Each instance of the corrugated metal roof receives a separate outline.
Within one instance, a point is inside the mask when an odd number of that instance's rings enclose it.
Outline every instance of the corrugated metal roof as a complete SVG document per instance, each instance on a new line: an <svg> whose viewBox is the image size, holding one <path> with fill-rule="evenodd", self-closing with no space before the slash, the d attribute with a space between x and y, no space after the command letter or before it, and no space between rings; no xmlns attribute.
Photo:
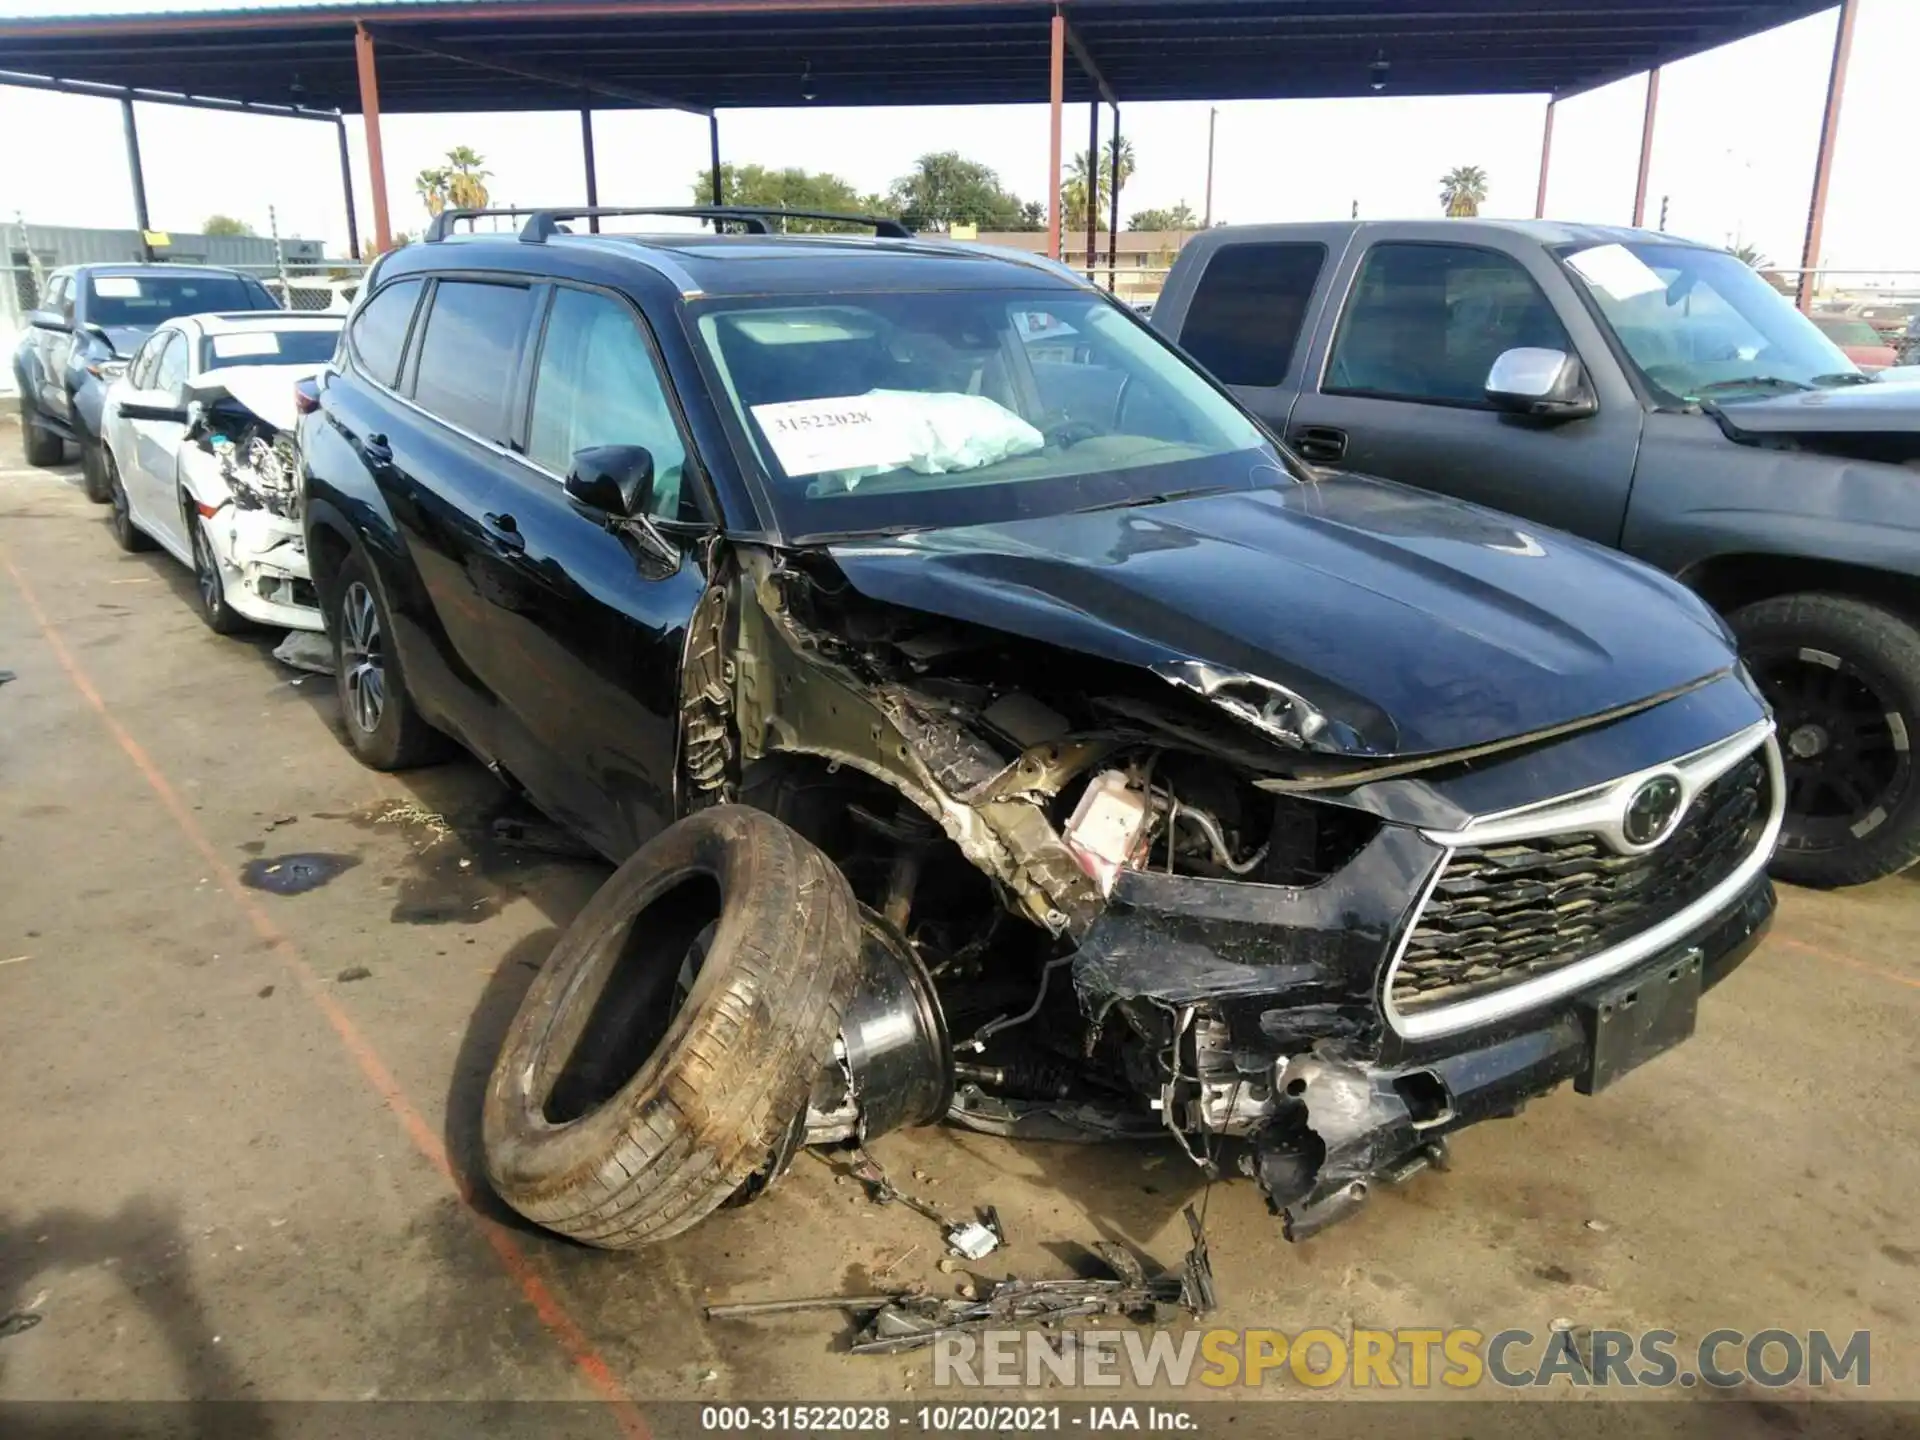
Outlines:
<svg viewBox="0 0 1920 1440"><path fill-rule="evenodd" d="M604 105L665 98L693 107L1043 102L1049 93L1047 23L1053 6L1037 0L377 0L0 19L0 69L104 85L186 92L236 101L356 111L360 104L351 34L356 16L378 37L381 108L401 112L574 108L589 87ZM1305 0L1074 0L1067 12L1080 41L1123 101L1366 95L1383 79L1387 94L1565 93L1587 88L1832 7L1830 0ZM1088 100L1095 85L1069 60L1068 98Z"/></svg>

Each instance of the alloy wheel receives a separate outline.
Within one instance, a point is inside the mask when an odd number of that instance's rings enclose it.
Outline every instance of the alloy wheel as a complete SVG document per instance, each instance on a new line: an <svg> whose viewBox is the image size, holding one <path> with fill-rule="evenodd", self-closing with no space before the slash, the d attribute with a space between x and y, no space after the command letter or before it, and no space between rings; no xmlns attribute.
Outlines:
<svg viewBox="0 0 1920 1440"><path fill-rule="evenodd" d="M341 606L341 660L347 711L358 729L369 736L378 729L385 706L384 648L378 608L368 587L358 580L346 587Z"/></svg>
<svg viewBox="0 0 1920 1440"><path fill-rule="evenodd" d="M210 617L217 614L223 602L223 588L216 561L201 524L192 524L191 537L195 575L199 596L204 610ZM116 483L114 489L115 521L119 524L119 510L124 501L124 493Z"/></svg>
<svg viewBox="0 0 1920 1440"><path fill-rule="evenodd" d="M1787 792L1782 844L1801 850L1829 850L1866 838L1899 808L1914 781L1907 721L1892 698L1893 688L1873 672L1849 660L1822 651L1782 650L1752 654L1748 664L1775 713Z"/></svg>

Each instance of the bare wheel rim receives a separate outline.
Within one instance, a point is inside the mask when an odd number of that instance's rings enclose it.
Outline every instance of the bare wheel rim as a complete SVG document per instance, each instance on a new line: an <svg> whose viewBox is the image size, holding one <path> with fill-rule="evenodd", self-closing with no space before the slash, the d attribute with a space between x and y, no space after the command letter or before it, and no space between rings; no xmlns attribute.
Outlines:
<svg viewBox="0 0 1920 1440"><path fill-rule="evenodd" d="M341 660L347 712L360 732L371 735L378 729L384 710L385 693L383 640L378 610L370 590L362 582L354 581L346 588L341 607Z"/></svg>
<svg viewBox="0 0 1920 1440"><path fill-rule="evenodd" d="M216 563L202 525L195 523L192 532L192 543L198 592L205 611L210 615L217 614L223 600L223 591ZM117 518L122 492L116 484L114 501Z"/></svg>

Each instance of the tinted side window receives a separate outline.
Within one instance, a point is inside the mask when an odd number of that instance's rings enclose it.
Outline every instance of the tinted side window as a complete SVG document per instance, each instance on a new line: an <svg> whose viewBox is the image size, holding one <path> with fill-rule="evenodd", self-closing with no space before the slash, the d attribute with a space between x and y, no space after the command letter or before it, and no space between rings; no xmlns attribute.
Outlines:
<svg viewBox="0 0 1920 1440"><path fill-rule="evenodd" d="M651 515L675 519L683 514L681 488L686 454L647 340L629 310L610 297L564 288L556 291L543 342L533 398L528 452L531 460L557 475L568 474L573 453L592 446L628 444L646 446L655 460ZM689 496L685 514L695 515Z"/></svg>
<svg viewBox="0 0 1920 1440"><path fill-rule="evenodd" d="M1285 380L1315 285L1328 253L1324 245L1299 243L1248 243L1223 246L1206 262L1179 337L1182 346L1227 385L1276 386Z"/></svg>
<svg viewBox="0 0 1920 1440"><path fill-rule="evenodd" d="M1573 349L1546 297L1518 261L1497 252L1451 244L1392 243L1376 245L1365 257L1333 347L1323 389L1329 392L1366 394L1437 403L1483 404L1487 373L1500 353L1517 346Z"/></svg>
<svg viewBox="0 0 1920 1440"><path fill-rule="evenodd" d="M395 383L410 323L422 286L420 280L403 280L381 289L355 316L351 329L351 346L356 359L372 378L389 387Z"/></svg>
<svg viewBox="0 0 1920 1440"><path fill-rule="evenodd" d="M187 379L189 366L188 344L178 332L169 333L165 349L159 358L151 388L162 391L171 392L178 390Z"/></svg>
<svg viewBox="0 0 1920 1440"><path fill-rule="evenodd" d="M483 439L501 442L507 440L509 397L531 309L531 291L525 286L488 282L443 280L438 284L426 319L413 392L415 402L430 413Z"/></svg>
<svg viewBox="0 0 1920 1440"><path fill-rule="evenodd" d="M72 317L72 300L69 277L65 275L57 275L50 281L46 297L43 303L45 308L62 314L68 318Z"/></svg>

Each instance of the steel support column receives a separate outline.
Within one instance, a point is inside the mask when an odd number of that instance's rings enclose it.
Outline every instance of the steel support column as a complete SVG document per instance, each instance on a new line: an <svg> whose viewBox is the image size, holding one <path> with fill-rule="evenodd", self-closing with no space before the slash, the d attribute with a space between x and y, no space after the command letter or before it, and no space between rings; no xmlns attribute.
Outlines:
<svg viewBox="0 0 1920 1440"><path fill-rule="evenodd" d="M709 114L710 136L710 165L711 203L718 205L725 204L718 118L717 111Z"/></svg>
<svg viewBox="0 0 1920 1440"><path fill-rule="evenodd" d="M1098 223L1100 207L1100 182L1102 171L1099 149L1099 116L1100 102L1096 96L1089 104L1090 120L1088 161L1091 171L1087 178L1086 209L1086 272L1090 283L1094 278L1098 249Z"/></svg>
<svg viewBox="0 0 1920 1440"><path fill-rule="evenodd" d="M1113 131L1112 144L1115 156L1115 165L1111 182L1107 260L1109 293L1114 294L1116 287L1117 237L1119 227L1120 199L1123 177L1119 167L1121 156L1121 129L1120 110L1117 104L1113 106Z"/></svg>
<svg viewBox="0 0 1920 1440"><path fill-rule="evenodd" d="M142 257L150 263L153 259L153 250L146 237L151 228L136 121L132 99L122 95L121 102L127 157Z"/></svg>
<svg viewBox="0 0 1920 1440"><path fill-rule="evenodd" d="M353 189L349 147L344 116L336 114L335 118L349 253L350 257L358 261L361 257L361 253Z"/></svg>
<svg viewBox="0 0 1920 1440"><path fill-rule="evenodd" d="M391 248L392 237L390 226L386 177L380 131L379 101L374 38L363 24L356 22L355 45L358 82L369 167L373 212L375 253L383 253Z"/></svg>
<svg viewBox="0 0 1920 1440"><path fill-rule="evenodd" d="M1063 224L1061 190L1062 182L1062 108L1064 97L1065 18L1057 9L1051 19L1050 68L1050 122L1049 161L1050 193L1048 203L1048 255L1057 261L1061 258L1061 244Z"/></svg>
<svg viewBox="0 0 1920 1440"><path fill-rule="evenodd" d="M599 206L591 105L583 104L580 110L582 148L585 182L586 203L590 208ZM589 216L588 220L589 232L599 234L600 226L598 216Z"/></svg>
<svg viewBox="0 0 1920 1440"><path fill-rule="evenodd" d="M1843 97L1857 10L1857 0L1842 0L1839 10L1826 104L1824 112L1806 235L1803 247L1797 301L1801 311L1810 311L1816 290L1833 156L1837 143Z"/></svg>
<svg viewBox="0 0 1920 1440"><path fill-rule="evenodd" d="M1536 200L1535 219L1544 219L1548 192L1550 157L1557 100L1550 97L1546 108L1543 129L1542 151Z"/></svg>
<svg viewBox="0 0 1920 1440"><path fill-rule="evenodd" d="M1653 67L1648 73L1642 136L1640 149L1632 223L1636 228L1644 225L1645 211L1661 71L1659 67Z"/></svg>

